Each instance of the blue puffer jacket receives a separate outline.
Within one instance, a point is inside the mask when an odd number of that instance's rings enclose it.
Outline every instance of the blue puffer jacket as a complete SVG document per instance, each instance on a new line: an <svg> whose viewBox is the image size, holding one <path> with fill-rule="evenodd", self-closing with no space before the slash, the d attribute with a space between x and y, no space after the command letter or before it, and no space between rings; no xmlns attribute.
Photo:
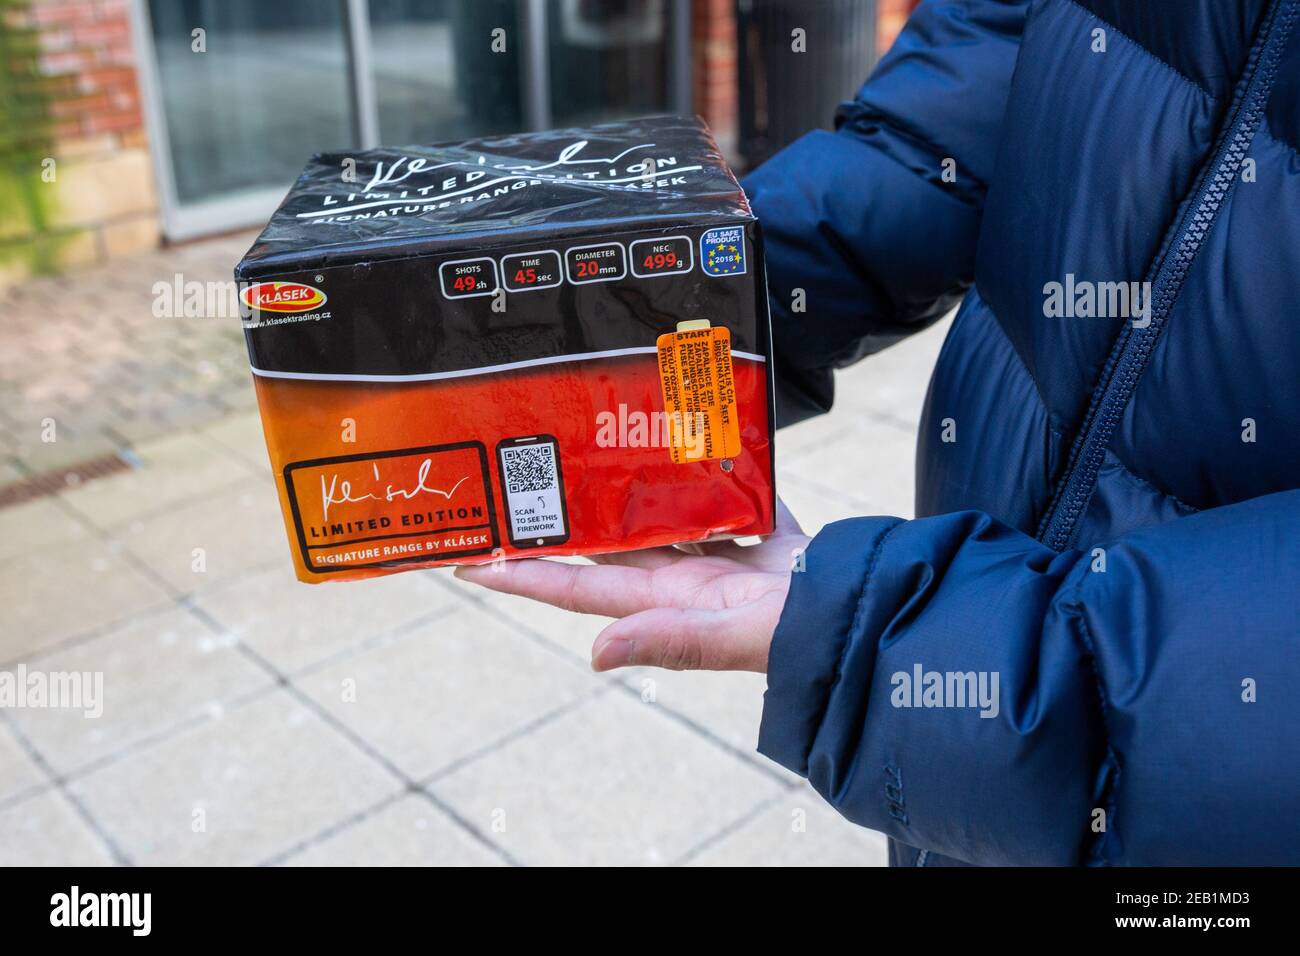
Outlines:
<svg viewBox="0 0 1300 956"><path fill-rule="evenodd" d="M847 818L890 835L901 864L1300 864L1300 189L1300 0L927 0L831 132L813 132L780 153L745 182L767 238L781 415L786 423L830 408L833 371L930 323L965 295L934 372L918 436L917 520L872 517L832 523L815 538L794 581L772 648L759 750L803 775ZM807 311L791 311L793 289L805 290ZM997 680L996 707L974 701Z"/></svg>

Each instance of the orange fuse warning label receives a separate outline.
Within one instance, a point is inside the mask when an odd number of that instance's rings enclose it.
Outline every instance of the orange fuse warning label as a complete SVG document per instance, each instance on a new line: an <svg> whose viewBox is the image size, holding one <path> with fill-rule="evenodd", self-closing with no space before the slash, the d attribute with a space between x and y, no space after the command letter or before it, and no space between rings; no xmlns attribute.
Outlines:
<svg viewBox="0 0 1300 956"><path fill-rule="evenodd" d="M733 374L730 331L725 327L711 327L706 320L679 323L677 332L662 334L657 340L659 370L671 438L670 449L672 460L677 464L736 457L741 451L735 384Z"/></svg>

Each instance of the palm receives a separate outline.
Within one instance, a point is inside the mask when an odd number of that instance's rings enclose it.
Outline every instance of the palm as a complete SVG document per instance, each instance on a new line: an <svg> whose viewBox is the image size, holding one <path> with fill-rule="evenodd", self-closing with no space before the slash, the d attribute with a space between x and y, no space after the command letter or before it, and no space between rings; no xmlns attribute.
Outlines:
<svg viewBox="0 0 1300 956"><path fill-rule="evenodd" d="M775 533L759 544L743 548L731 542L645 550L598 557L596 565L578 565L540 560L511 561L497 566L459 567L457 575L495 590L526 596L572 611L619 618L600 633L593 648L593 665L598 671L629 664L653 664L674 669L692 668L766 670L767 651L787 593L793 557L808 541L789 512L781 505Z"/></svg>

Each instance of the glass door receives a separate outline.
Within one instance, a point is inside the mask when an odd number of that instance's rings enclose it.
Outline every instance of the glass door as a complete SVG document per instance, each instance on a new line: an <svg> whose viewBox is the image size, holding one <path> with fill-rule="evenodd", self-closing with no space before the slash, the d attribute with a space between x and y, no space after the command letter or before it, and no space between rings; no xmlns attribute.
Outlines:
<svg viewBox="0 0 1300 956"><path fill-rule="evenodd" d="M646 0L633 4L615 0L549 0L547 10L550 74L550 113L555 126L586 125L633 115L646 115L668 111L668 21L663 0Z"/></svg>
<svg viewBox="0 0 1300 956"><path fill-rule="evenodd" d="M524 126L520 97L519 57L512 46L521 37L515 0L477 0L471 3L454 0L369 0L370 66L373 74L380 140L386 144L430 143L517 131Z"/></svg>
<svg viewBox="0 0 1300 956"><path fill-rule="evenodd" d="M275 206L313 151L353 145L356 124L351 97L343 10L336 0L267 3L260 0L147 0L143 25L153 55L142 59L142 79L151 114L151 134L164 204L164 228L171 238L182 238L256 220Z"/></svg>
<svg viewBox="0 0 1300 956"><path fill-rule="evenodd" d="M172 0L133 0L138 62L162 202L164 231L173 241L259 223L268 217L312 153L441 141L689 109L689 0Z"/></svg>

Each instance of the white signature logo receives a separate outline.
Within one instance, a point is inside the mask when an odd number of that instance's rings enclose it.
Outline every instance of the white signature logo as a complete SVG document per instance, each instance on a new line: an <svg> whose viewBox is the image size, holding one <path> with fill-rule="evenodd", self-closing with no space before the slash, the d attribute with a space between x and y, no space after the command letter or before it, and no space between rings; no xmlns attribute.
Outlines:
<svg viewBox="0 0 1300 956"><path fill-rule="evenodd" d="M325 475L321 475L321 484L323 507L323 520L328 521L330 505L371 500L390 502L398 498L409 500L422 493L440 496L449 500L460 485L469 480L469 476L462 477L448 491L426 485L426 480L433 463L427 457L418 468L416 485L409 489L395 488L390 483L381 494L370 492L353 495L351 482L345 479L341 480L337 474L331 475L327 485ZM376 482L382 481L377 464L371 464Z"/></svg>
<svg viewBox="0 0 1300 956"><path fill-rule="evenodd" d="M414 174L431 171L452 166L473 166L462 161L454 161L432 165L424 158L411 159L403 155L386 170L382 161L376 163L375 173L363 191L370 192L381 186L387 186L402 182ZM570 144L562 149L555 161L536 166L523 163L516 165L493 164L493 167L512 172L536 172L562 165L589 164L612 165L630 153L641 149L653 147L653 143L640 144L627 148L613 157L581 159L574 158L588 145L588 140L581 140ZM405 162L406 170L398 174Z"/></svg>
<svg viewBox="0 0 1300 956"><path fill-rule="evenodd" d="M477 163L460 160L431 164L427 158L402 156L386 166L382 161L377 162L373 175L360 193L348 193L342 202L334 194L323 197L320 209L296 214L296 218L315 219L383 207L445 201L486 191L503 184L523 180L532 181L574 179L596 186L616 186L643 181L662 167L674 175L702 170L702 165L676 166L676 157L649 157L621 168L615 165L635 151L653 148L655 143L643 143L626 148L613 157L578 158L590 141L580 140L561 148L556 160L536 165L525 163L487 163L486 157L480 155ZM440 182L421 186L403 186L398 196L379 190L405 183L413 175L431 173L449 166L469 170L462 175L452 175ZM581 165L607 167L600 171L563 173L556 168Z"/></svg>

